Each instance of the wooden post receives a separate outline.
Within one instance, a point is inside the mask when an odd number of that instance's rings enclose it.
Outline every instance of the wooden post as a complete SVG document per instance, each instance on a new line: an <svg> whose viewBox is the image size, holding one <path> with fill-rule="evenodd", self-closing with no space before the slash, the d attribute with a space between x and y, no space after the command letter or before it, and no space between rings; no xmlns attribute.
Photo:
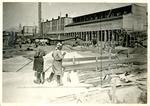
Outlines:
<svg viewBox="0 0 150 106"><path fill-rule="evenodd" d="M109 61L111 61L111 47L109 45Z"/></svg>
<svg viewBox="0 0 150 106"><path fill-rule="evenodd" d="M96 65L98 62L98 57L96 55ZM98 71L98 64L96 67L96 71Z"/></svg>
<svg viewBox="0 0 150 106"><path fill-rule="evenodd" d="M72 61L74 66L75 62L75 58L74 55L72 59L74 61Z"/></svg>
<svg viewBox="0 0 150 106"><path fill-rule="evenodd" d="M101 84L101 88L102 86L102 82L103 84L102 79L102 58L101 58L100 59L101 62L100 67L101 72L100 70L101 73L100 78ZM99 56L102 57L103 52L102 54L103 47L102 44L102 39L103 35L101 34L102 35L101 38L101 47L100 51L101 49L100 53L101 55ZM102 31L101 30L101 32L102 32Z"/></svg>
<svg viewBox="0 0 150 106"><path fill-rule="evenodd" d="M96 64L98 61L98 57L96 55Z"/></svg>
<svg viewBox="0 0 150 106"><path fill-rule="evenodd" d="M111 60L111 47L109 45L109 63ZM109 73L111 71L110 66L110 62L109 64L108 69Z"/></svg>
<svg viewBox="0 0 150 106"><path fill-rule="evenodd" d="M116 95L115 97L116 91L116 78L113 79L112 88L112 103L116 103Z"/></svg>

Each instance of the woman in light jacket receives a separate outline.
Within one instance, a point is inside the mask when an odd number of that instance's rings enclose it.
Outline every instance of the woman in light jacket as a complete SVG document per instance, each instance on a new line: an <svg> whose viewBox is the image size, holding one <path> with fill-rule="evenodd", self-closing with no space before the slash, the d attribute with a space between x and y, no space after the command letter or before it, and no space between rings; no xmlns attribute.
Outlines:
<svg viewBox="0 0 150 106"><path fill-rule="evenodd" d="M62 44L60 43L58 43L55 50L53 51L52 56L53 57L52 68L53 71L50 75L48 79L47 77L47 81L50 82L52 81L53 77L56 77L56 80L59 86L63 85L62 84L63 69L62 62L62 61L66 53L67 52L62 53L61 49L62 51Z"/></svg>

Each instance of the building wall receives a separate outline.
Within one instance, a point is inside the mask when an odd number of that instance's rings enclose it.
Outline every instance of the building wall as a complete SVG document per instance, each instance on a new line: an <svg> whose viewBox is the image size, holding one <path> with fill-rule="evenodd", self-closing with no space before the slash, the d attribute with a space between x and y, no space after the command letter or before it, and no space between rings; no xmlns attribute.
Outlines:
<svg viewBox="0 0 150 106"><path fill-rule="evenodd" d="M55 34L64 33L64 29L65 25L67 25L71 23L72 23L72 18L68 17L58 17L57 19L53 19L49 21L48 21L42 23L42 27L43 31L42 29L43 34Z"/></svg>
<svg viewBox="0 0 150 106"><path fill-rule="evenodd" d="M146 10L146 9L140 6L134 4L127 6L105 11L81 16L72 18L68 17L58 17L58 19L52 19L51 24L50 23L47 27L47 22L43 23L46 24L44 27L45 30L43 30L45 34L57 35L59 38L63 38L60 36L70 37L74 37L78 35L84 40L89 41L90 41L95 38L97 38L101 41L108 41L113 39L114 37L115 41L118 41L119 39L119 35L117 35L113 34L117 32L121 33L122 29L124 29L127 31L137 31L146 30L147 19ZM52 28L50 27L51 25L52 27Z"/></svg>
<svg viewBox="0 0 150 106"><path fill-rule="evenodd" d="M3 32L3 47L4 49L8 47L14 47L15 46L16 36L16 32Z"/></svg>
<svg viewBox="0 0 150 106"><path fill-rule="evenodd" d="M134 27L133 24L134 19L132 14L126 14L128 15L123 15L123 29L125 29L129 31L130 29L130 31L133 30Z"/></svg>
<svg viewBox="0 0 150 106"><path fill-rule="evenodd" d="M22 33L24 37L32 37L36 34L38 33L38 27L34 26L23 26L23 33Z"/></svg>
<svg viewBox="0 0 150 106"><path fill-rule="evenodd" d="M146 17L147 8L143 6L139 6L138 4L133 4L132 7L132 13L137 16L142 16Z"/></svg>
<svg viewBox="0 0 150 106"><path fill-rule="evenodd" d="M32 34L37 33L37 28L34 26L23 26L23 33L26 34Z"/></svg>
<svg viewBox="0 0 150 106"><path fill-rule="evenodd" d="M137 31L142 31L146 30L146 27L143 26L147 25L145 23L146 18L145 20L142 16L133 16L134 19L133 24L134 29L132 30Z"/></svg>
<svg viewBox="0 0 150 106"><path fill-rule="evenodd" d="M143 6L141 6L134 4L132 8L132 10L134 21L134 30L136 31L140 30L138 31L142 31L145 30L143 31L147 30L147 8Z"/></svg>
<svg viewBox="0 0 150 106"><path fill-rule="evenodd" d="M42 24L42 34L48 33L48 32L52 31L52 21L47 21L43 23Z"/></svg>
<svg viewBox="0 0 150 106"><path fill-rule="evenodd" d="M132 7L132 13L130 14L124 15L123 18L123 28L130 31L145 31L147 28L147 14L146 16L147 12L147 11L145 7L143 7L133 4Z"/></svg>
<svg viewBox="0 0 150 106"><path fill-rule="evenodd" d="M66 18L64 20L64 24L65 26L69 24L73 23L73 21L71 17Z"/></svg>
<svg viewBox="0 0 150 106"><path fill-rule="evenodd" d="M87 41L91 40L95 38L98 38L99 40L108 41L113 39L113 38L118 41L120 36L117 34L115 34L116 31L120 33L121 33L122 29L123 29L126 31L142 31L146 30L146 24L147 18L146 13L146 9L143 7L134 4L130 6L128 6L132 8L128 8L126 11L121 9L115 10L117 9L111 11L114 11L109 15L111 16L104 19L97 19L88 21L86 20L86 16L87 15L73 18L75 22L73 24L65 26L65 34L66 32L68 37L74 35L74 36L78 35L82 38ZM120 10L121 11L124 11L121 16L119 15L112 15L117 11L118 14ZM81 20L83 17L83 21ZM93 15L92 13L91 17ZM89 14L88 16L90 16ZM78 19L80 20L77 20Z"/></svg>
<svg viewBox="0 0 150 106"><path fill-rule="evenodd" d="M122 19L117 19L119 20L107 21L94 23L79 25L73 26L65 27L65 32L77 32L92 31L107 30L120 29L122 27L123 23Z"/></svg>

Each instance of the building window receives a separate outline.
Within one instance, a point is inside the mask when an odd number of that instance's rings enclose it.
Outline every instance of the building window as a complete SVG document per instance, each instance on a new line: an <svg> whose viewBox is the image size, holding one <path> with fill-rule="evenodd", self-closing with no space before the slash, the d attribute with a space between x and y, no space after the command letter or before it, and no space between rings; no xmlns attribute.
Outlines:
<svg viewBox="0 0 150 106"><path fill-rule="evenodd" d="M101 31L99 31L99 41L101 41Z"/></svg>
<svg viewBox="0 0 150 106"><path fill-rule="evenodd" d="M109 41L109 33L107 29L106 31L106 36L105 34L106 38L106 41Z"/></svg>
<svg viewBox="0 0 150 106"><path fill-rule="evenodd" d="M103 29L102 31L102 41L106 40L105 39L105 33Z"/></svg>

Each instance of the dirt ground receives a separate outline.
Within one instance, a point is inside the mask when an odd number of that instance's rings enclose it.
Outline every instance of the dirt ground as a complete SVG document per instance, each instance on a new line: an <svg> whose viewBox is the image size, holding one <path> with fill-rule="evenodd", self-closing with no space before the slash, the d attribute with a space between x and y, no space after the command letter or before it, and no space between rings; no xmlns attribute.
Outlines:
<svg viewBox="0 0 150 106"><path fill-rule="evenodd" d="M136 49L129 49L130 55L133 58L132 61L135 59L137 61L132 62L128 62L124 64L114 64L110 69L106 69L102 71L100 69L92 68L87 67L87 68L80 70L71 73L74 83L67 83L66 85L58 87L55 81L50 83L46 82L43 84L38 85L33 83L34 78L35 80L33 69L32 71L33 62L31 62L16 72L14 71L2 72L3 80L3 88L2 86L3 94L3 102L15 102L20 103L24 102L55 103L102 103L106 104L111 103L146 103L147 91L147 56L145 48L138 48ZM5 50L5 53L3 53L3 62L11 58L13 59L16 57L21 56L25 59L33 60L33 56L35 52L36 48L34 48L32 44L29 51L27 49L28 45L25 45L21 48ZM67 45L63 47L63 51L65 51L68 53L67 57L72 57L76 56L76 58L80 57L99 56L100 54L98 48L88 47L90 48L76 47L71 47ZM45 59L50 59L50 54L55 48L55 46L45 46L41 48L43 48L47 54ZM117 56L118 56L121 62L126 57L127 59L126 52L119 48L116 49L120 50ZM46 73L46 78L49 76L52 70L50 68ZM139 55L141 59L136 59ZM15 65L11 66L15 68ZM49 66L49 63L46 65ZM107 53L102 53L105 54Z"/></svg>

